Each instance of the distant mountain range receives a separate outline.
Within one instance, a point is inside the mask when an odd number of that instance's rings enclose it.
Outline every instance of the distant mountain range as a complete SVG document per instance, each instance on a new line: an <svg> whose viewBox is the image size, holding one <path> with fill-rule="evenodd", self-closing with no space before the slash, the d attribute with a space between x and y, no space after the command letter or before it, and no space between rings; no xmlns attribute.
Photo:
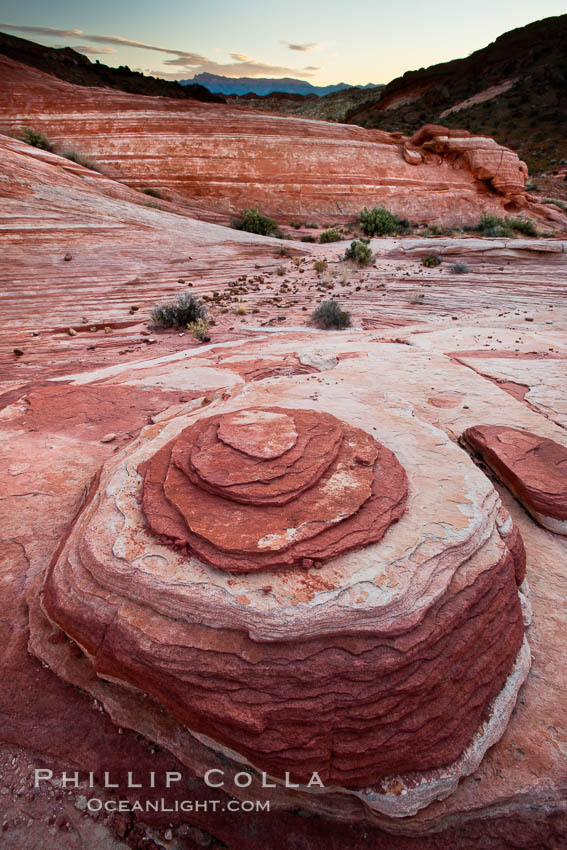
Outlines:
<svg viewBox="0 0 567 850"><path fill-rule="evenodd" d="M179 80L180 85L193 85L197 84L203 86L213 93L221 93L227 95L245 95L251 93L261 96L269 95L275 92L323 96L333 92L349 89L355 87L342 82L334 85L322 86L314 86L308 82L292 78L250 78L246 77L232 78L204 72L196 75L191 79ZM374 88L375 84L369 83L363 86L358 86L355 88Z"/></svg>

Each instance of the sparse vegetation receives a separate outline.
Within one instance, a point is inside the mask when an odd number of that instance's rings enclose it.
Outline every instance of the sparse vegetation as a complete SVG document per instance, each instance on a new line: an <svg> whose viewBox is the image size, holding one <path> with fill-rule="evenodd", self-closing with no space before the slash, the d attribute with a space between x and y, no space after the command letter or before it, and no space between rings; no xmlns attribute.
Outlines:
<svg viewBox="0 0 567 850"><path fill-rule="evenodd" d="M534 223L530 219L512 218L510 222L513 230L527 236L534 237L538 235L537 229Z"/></svg>
<svg viewBox="0 0 567 850"><path fill-rule="evenodd" d="M310 234L306 234L301 236L301 241L305 243L312 243L316 242L316 241L315 237Z"/></svg>
<svg viewBox="0 0 567 850"><path fill-rule="evenodd" d="M237 314L242 316L247 314L247 310L246 305L243 304L239 305L236 311Z"/></svg>
<svg viewBox="0 0 567 850"><path fill-rule="evenodd" d="M86 156L74 150L70 149L71 150L64 150L61 155L69 160L74 162L86 168L99 172L101 171L100 167Z"/></svg>
<svg viewBox="0 0 567 850"><path fill-rule="evenodd" d="M342 240L341 239L341 235L339 231L335 228L331 228L324 231L320 234L320 243L330 243Z"/></svg>
<svg viewBox="0 0 567 850"><path fill-rule="evenodd" d="M162 194L157 190L151 187L148 187L141 190L143 193L147 195L155 198L162 199Z"/></svg>
<svg viewBox="0 0 567 850"><path fill-rule="evenodd" d="M368 244L368 240L361 239L359 240L353 240L349 248L345 251L344 258L346 260L351 260L360 265L367 265L373 260L373 254Z"/></svg>
<svg viewBox="0 0 567 850"><path fill-rule="evenodd" d="M507 217L503 218L483 212L480 220L477 226L473 229L485 236L496 238L513 238L517 232L527 236L537 236L537 230L533 222L529 219L513 218Z"/></svg>
<svg viewBox="0 0 567 850"><path fill-rule="evenodd" d="M286 272L284 266L281 266L281 265L277 268L276 272L278 276L284 276Z"/></svg>
<svg viewBox="0 0 567 850"><path fill-rule="evenodd" d="M206 316L206 309L202 304L199 299L187 293L183 293L178 295L175 301L163 303L154 307L151 313L152 324L157 328L166 328L177 327L184 328L200 320L204 320Z"/></svg>
<svg viewBox="0 0 567 850"><path fill-rule="evenodd" d="M467 264L463 262L457 262L452 265L450 270L452 274L464 274L469 272L469 268Z"/></svg>
<svg viewBox="0 0 567 850"><path fill-rule="evenodd" d="M401 223L398 217L381 205L381 206L370 209L364 207L360 214L360 227L365 234L370 237L383 236L398 233L401 228Z"/></svg>
<svg viewBox="0 0 567 850"><path fill-rule="evenodd" d="M206 342L210 341L210 337L209 332L210 324L202 318L198 318L197 320L188 323L187 327L191 332L195 339L200 342Z"/></svg>
<svg viewBox="0 0 567 850"><path fill-rule="evenodd" d="M328 262L324 259L314 260L314 268L317 274L321 274L326 271L328 267Z"/></svg>
<svg viewBox="0 0 567 850"><path fill-rule="evenodd" d="M422 266L429 268L434 268L440 265L442 261L438 255L434 254L428 254L422 257Z"/></svg>
<svg viewBox="0 0 567 850"><path fill-rule="evenodd" d="M234 222L233 226L237 229L265 236L280 235L280 232L277 223L272 219L261 214L257 207L244 210L240 219Z"/></svg>
<svg viewBox="0 0 567 850"><path fill-rule="evenodd" d="M27 126L22 126L21 131L21 137L23 141L32 146L48 151L53 151L53 145L45 135L39 131Z"/></svg>
<svg viewBox="0 0 567 850"><path fill-rule="evenodd" d="M311 319L312 324L323 329L342 329L351 326L351 320L350 313L341 309L338 303L334 300L324 301L312 314Z"/></svg>
<svg viewBox="0 0 567 850"><path fill-rule="evenodd" d="M409 303L416 305L424 302L424 293L417 290L414 291L409 294Z"/></svg>

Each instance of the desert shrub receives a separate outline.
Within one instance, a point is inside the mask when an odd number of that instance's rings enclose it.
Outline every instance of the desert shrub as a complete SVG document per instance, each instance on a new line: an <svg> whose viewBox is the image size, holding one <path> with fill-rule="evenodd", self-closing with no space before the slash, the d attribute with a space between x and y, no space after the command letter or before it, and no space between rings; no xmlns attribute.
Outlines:
<svg viewBox="0 0 567 850"><path fill-rule="evenodd" d="M239 305L236 311L237 315L246 315L247 313L247 309L245 305L241 304L242 305Z"/></svg>
<svg viewBox="0 0 567 850"><path fill-rule="evenodd" d="M483 211L476 229L482 234L493 238L512 237L513 231L508 218L503 219L494 215L490 215Z"/></svg>
<svg viewBox="0 0 567 850"><path fill-rule="evenodd" d="M281 265L277 268L276 272L278 276L284 276L286 272L284 266L281 266Z"/></svg>
<svg viewBox="0 0 567 850"><path fill-rule="evenodd" d="M151 319L154 326L159 328L180 327L188 327L189 324L205 319L206 309L198 299L187 293L183 293L178 295L175 301L163 303L154 307L151 313Z"/></svg>
<svg viewBox="0 0 567 850"><path fill-rule="evenodd" d="M312 314L311 321L315 326L324 329L336 328L341 329L351 326L351 320L350 313L342 310L339 305L335 300L324 301Z"/></svg>
<svg viewBox="0 0 567 850"><path fill-rule="evenodd" d="M537 230L533 222L528 219L504 217L503 219L493 215L489 215L483 212L477 228L478 231L487 236L494 237L512 238L517 232L527 236L537 236Z"/></svg>
<svg viewBox="0 0 567 850"><path fill-rule="evenodd" d="M309 234L301 236L301 241L305 243L312 243L316 242L316 241L315 237Z"/></svg>
<svg viewBox="0 0 567 850"><path fill-rule="evenodd" d="M511 218L510 223L513 230L527 236L537 236L537 229L533 222L529 219Z"/></svg>
<svg viewBox="0 0 567 850"><path fill-rule="evenodd" d="M70 160L86 168L99 172L101 171L99 166L85 156L72 149L63 151L61 155Z"/></svg>
<svg viewBox="0 0 567 850"><path fill-rule="evenodd" d="M429 268L434 268L440 265L442 261L438 255L434 254L429 254L422 257L422 266Z"/></svg>
<svg viewBox="0 0 567 850"><path fill-rule="evenodd" d="M242 230L260 235L269 236L278 233L278 225L274 220L261 214L257 208L244 209L240 219L234 222L233 226L237 229Z"/></svg>
<svg viewBox="0 0 567 850"><path fill-rule="evenodd" d="M162 194L157 190L151 187L141 189L142 193L152 197L161 199L162 198Z"/></svg>
<svg viewBox="0 0 567 850"><path fill-rule="evenodd" d="M21 131L21 139L30 145L47 151L53 151L53 146L47 137L39 131L27 126L22 126Z"/></svg>
<svg viewBox="0 0 567 850"><path fill-rule="evenodd" d="M451 273L456 274L464 274L469 272L469 268L467 264L462 262L456 262L451 267Z"/></svg>
<svg viewBox="0 0 567 850"><path fill-rule="evenodd" d="M326 259L320 259L315 261L314 262L314 268L318 275L327 270L328 266Z"/></svg>
<svg viewBox="0 0 567 850"><path fill-rule="evenodd" d="M366 240L360 239L362 240L353 240L349 248L345 251L344 258L346 260L350 260L354 261L360 265L365 265L370 263L373 257L372 252Z"/></svg>
<svg viewBox="0 0 567 850"><path fill-rule="evenodd" d="M210 324L202 318L198 318L197 320L188 323L187 327L191 332L194 338L200 342L206 342L210 341L209 330Z"/></svg>
<svg viewBox="0 0 567 850"><path fill-rule="evenodd" d="M371 209L364 207L360 214L360 225L363 232L369 237L382 236L398 233L400 229L401 223L398 217L381 205L380 207L375 207Z"/></svg>
<svg viewBox="0 0 567 850"><path fill-rule="evenodd" d="M320 243L329 243L339 241L341 240L341 235L339 231L335 228L331 228L324 231L320 234Z"/></svg>

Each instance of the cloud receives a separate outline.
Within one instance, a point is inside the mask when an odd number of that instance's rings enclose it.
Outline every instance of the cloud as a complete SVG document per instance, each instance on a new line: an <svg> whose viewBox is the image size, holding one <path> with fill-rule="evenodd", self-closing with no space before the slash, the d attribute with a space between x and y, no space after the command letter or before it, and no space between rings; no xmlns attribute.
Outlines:
<svg viewBox="0 0 567 850"><path fill-rule="evenodd" d="M119 47L128 47L164 53L172 57L164 60L163 65L178 67L177 72L147 71L153 75L167 79L178 79L184 70L189 77L206 72L234 78L242 76L251 77L275 77L290 76L303 78L313 76L313 72L320 70L315 65L300 69L275 65L259 60L242 53L230 53L232 63L222 63L216 62L200 54L188 51L164 47L113 35L91 34L79 29L59 29L50 27L14 25L0 23L0 29L12 30L39 35L47 35L65 38L82 38L89 43L74 48L83 53L98 54L108 54L118 52L113 48L95 48L92 43ZM293 50L305 51L319 47L318 43L295 45L284 42Z"/></svg>
<svg viewBox="0 0 567 850"><path fill-rule="evenodd" d="M181 56L165 60L164 64L170 66L176 66L187 71L191 76L201 73L210 73L232 78L243 77L280 77L284 76L303 77L313 76L312 71L320 70L313 65L308 68L300 69L274 65L251 57L241 53L230 53L230 57L235 61L231 63L221 63L211 60L205 59L197 64ZM151 71L153 75L159 76L160 72ZM175 75L168 74L167 78L175 78Z"/></svg>
<svg viewBox="0 0 567 850"><path fill-rule="evenodd" d="M116 49L108 47L95 47L91 45L76 45L72 48L76 51L84 54L95 55L108 55L117 53Z"/></svg>
<svg viewBox="0 0 567 850"><path fill-rule="evenodd" d="M306 71L316 71L320 70L320 66L305 66L303 70Z"/></svg>
<svg viewBox="0 0 567 850"><path fill-rule="evenodd" d="M321 48L322 44L317 42L305 43L304 44L292 43L286 41L282 41L279 43L285 44L290 50L302 52L306 52L311 50Z"/></svg>
<svg viewBox="0 0 567 850"><path fill-rule="evenodd" d="M83 31L79 29L59 29L51 27L27 26L22 26L12 25L4 23L0 23L0 29L7 29L30 33L63 37L80 37L84 35Z"/></svg>
<svg viewBox="0 0 567 850"><path fill-rule="evenodd" d="M194 65L207 61L207 58L195 53L173 49L112 35L88 34L79 29L58 29L50 27L14 25L4 23L0 23L0 29L6 29L29 33L62 37L83 37L91 42L106 44L113 44L125 47L132 47L160 52L182 57L188 60L194 60Z"/></svg>

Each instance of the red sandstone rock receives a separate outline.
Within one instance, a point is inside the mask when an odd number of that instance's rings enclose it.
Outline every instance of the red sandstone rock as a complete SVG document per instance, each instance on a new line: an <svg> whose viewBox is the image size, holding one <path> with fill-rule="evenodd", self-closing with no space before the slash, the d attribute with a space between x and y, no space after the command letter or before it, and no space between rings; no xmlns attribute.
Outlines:
<svg viewBox="0 0 567 850"><path fill-rule="evenodd" d="M0 72L4 83L0 92L0 128L17 134L25 123L46 134L59 148L74 148L95 161L105 174L134 188L157 187L171 200L189 201L202 217L217 217L220 210L228 218L257 203L264 212L286 222L303 215L322 222L330 216L347 220L378 199L402 217L423 222L441 222L452 225L476 222L483 209L502 215L505 202L524 203L526 169L513 152L484 137L468 137L465 130L439 136L423 139L423 150L431 151L416 169L418 154L410 151L401 135L290 116L282 117L241 107L132 95L121 91L75 86L0 55ZM456 158L463 167L454 168Z"/></svg>
<svg viewBox="0 0 567 850"><path fill-rule="evenodd" d="M490 183L494 190L519 207L526 207L525 186L528 171L527 167L512 150L498 145L494 140L487 137L473 136L468 131L445 127L440 125L425 125L411 137L411 144L441 155L458 164L461 159L476 179ZM412 153L408 151L408 155L411 159Z"/></svg>
<svg viewBox="0 0 567 850"><path fill-rule="evenodd" d="M318 417L327 420L333 407L352 460L344 470L363 482L374 473L373 494L354 514L305 541L275 553L289 568L274 569L275 554L251 556L257 527L250 521L227 532L231 514L254 509L270 531L270 516L297 509L292 522L318 520L317 484L283 506L247 506L227 500L227 516L202 493L200 509L191 514L177 492L168 491L185 515L185 530L170 512L171 500L154 498L171 475L181 475L180 490L188 492L184 473L168 460L172 447L180 443L184 469L191 455L180 438L200 432L182 416L147 431L138 444L110 464L43 584L43 605L50 619L82 647L98 675L151 693L174 720L207 745L280 778L286 773L304 783L316 769L325 783L342 789L337 797L327 790L320 801L301 791L302 806L338 806L357 787L370 811L405 815L450 792L459 776L470 771L502 731L528 666L517 582L522 577L523 561L510 521L502 515L492 486L443 435L409 416L405 406L368 404L375 376L373 364L348 358L343 362L358 375L346 388L335 367L318 386ZM278 458L257 461L259 466L279 461L298 446L301 438L300 413L313 417L313 387L309 374L249 385L244 409L239 395L224 401L214 419L201 412L190 415L206 429L228 415L227 428L247 410L274 410L276 397L288 403L278 411L293 418L298 441ZM190 543L191 552L171 550L144 531L135 468L147 460L143 493L154 529ZM412 508L392 525L392 494L405 495L405 476L399 464L407 464ZM394 446L399 459L369 436L373 427ZM430 500L433 478L443 482L443 501ZM449 479L439 459L439 447L454 472ZM225 573L231 563L257 572ZM340 463L341 452L320 481ZM323 544L314 554L308 546Z"/></svg>
<svg viewBox="0 0 567 850"><path fill-rule="evenodd" d="M213 566L235 572L296 565L306 559L322 561L379 540L390 525L402 514L407 493L406 478L392 453L359 430L350 428L327 414L283 409L246 410L224 417L203 420L180 434L178 439L161 449L145 467L143 509L152 531L188 548ZM251 428L253 442L269 416L288 417L299 439L291 449L264 463L228 448L217 438L228 418L227 431L239 420L241 443L244 429Z"/></svg>
<svg viewBox="0 0 567 850"><path fill-rule="evenodd" d="M499 478L514 494L537 521L550 530L562 534L567 534L567 447L547 438L512 427L488 425L468 428L462 435L467 445L486 462Z"/></svg>

